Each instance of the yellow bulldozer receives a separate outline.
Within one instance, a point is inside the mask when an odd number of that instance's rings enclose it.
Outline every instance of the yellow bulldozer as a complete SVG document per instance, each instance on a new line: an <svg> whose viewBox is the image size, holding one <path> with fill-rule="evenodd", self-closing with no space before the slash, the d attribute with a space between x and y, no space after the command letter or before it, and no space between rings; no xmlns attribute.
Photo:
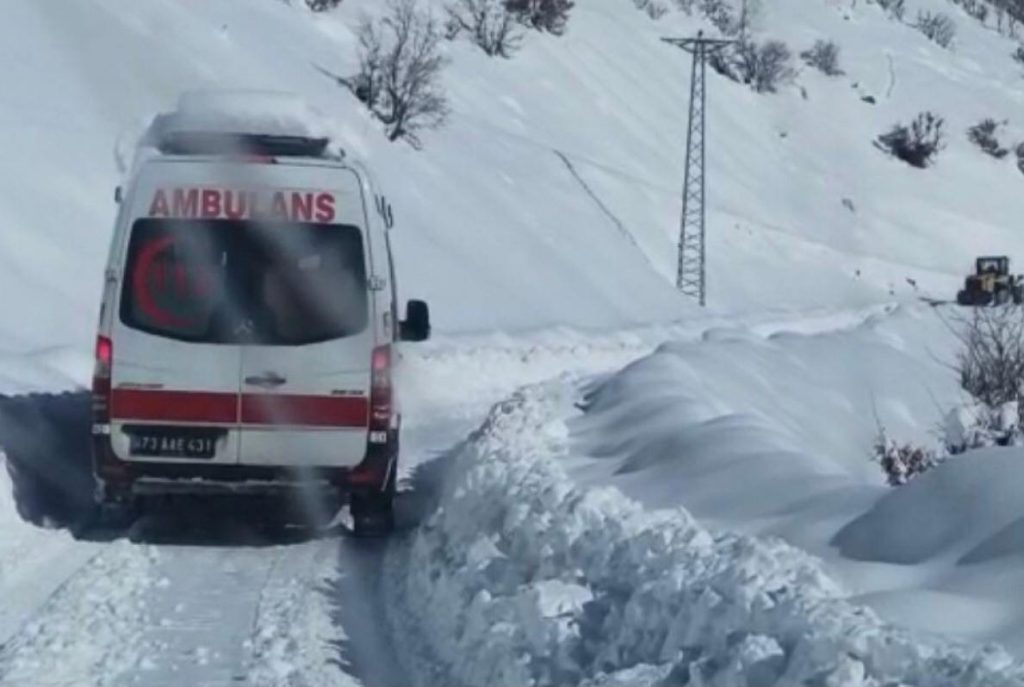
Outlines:
<svg viewBox="0 0 1024 687"><path fill-rule="evenodd" d="M964 288L957 293L957 304L967 306L979 306L1000 305L1010 303L1021 304L1024 300L1024 276L1009 274L1009 258L1005 256L987 256L976 258L975 273L966 277Z"/></svg>

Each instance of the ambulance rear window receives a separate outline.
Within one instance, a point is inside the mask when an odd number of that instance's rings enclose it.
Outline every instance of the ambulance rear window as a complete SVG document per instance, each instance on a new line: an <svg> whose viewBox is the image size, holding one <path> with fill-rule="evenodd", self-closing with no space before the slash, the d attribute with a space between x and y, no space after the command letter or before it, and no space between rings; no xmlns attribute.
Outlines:
<svg viewBox="0 0 1024 687"><path fill-rule="evenodd" d="M138 221L132 229L119 315L126 326L165 337L197 343L253 343L265 345L300 345L342 338L363 332L368 324L368 294L362 234L357 227L331 224L272 224L241 221L148 219Z"/></svg>

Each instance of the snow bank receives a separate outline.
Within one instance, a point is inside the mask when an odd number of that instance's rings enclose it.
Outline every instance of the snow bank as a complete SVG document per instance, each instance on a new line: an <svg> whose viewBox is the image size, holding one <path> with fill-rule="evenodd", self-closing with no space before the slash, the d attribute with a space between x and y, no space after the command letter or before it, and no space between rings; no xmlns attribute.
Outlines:
<svg viewBox="0 0 1024 687"><path fill-rule="evenodd" d="M996 648L971 649L922 638L883 623L873 612L844 602L842 591L809 556L780 542L709 532L681 509L648 513L613 489L582 490L573 486L557 463L570 455L566 421L576 397L573 384L566 381L525 389L494 409L485 424L449 457L436 502L406 546L391 547L384 569L393 593L390 614L400 645L424 684L509 685L546 684L656 685L669 675L680 683L710 686L819 684L849 687L898 683L931 687L1021 684L1024 669Z"/></svg>
<svg viewBox="0 0 1024 687"><path fill-rule="evenodd" d="M649 507L684 505L702 519L712 518L731 528L779 524L779 514L806 506L811 498L851 486L882 486L883 474L868 458L880 421L892 438L929 446L936 440L929 434L942 417L942 410L960 402L957 378L942 362L953 359L955 340L939 313L929 307L900 307L885 315L873 316L842 330L804 334L781 332L768 335L743 328L709 330L699 341L673 341L588 387L585 415L569 423L580 452L590 458L578 475L584 483L610 482Z"/></svg>
<svg viewBox="0 0 1024 687"><path fill-rule="evenodd" d="M1024 542L1018 537L1024 521L1024 451L1018 448L992 448L967 453L947 461L901 488L890 491L867 512L843 528L836 536L835 543L844 555L855 559L905 564L916 564L942 555L956 557L963 563L977 563L1017 553L1024 553Z"/></svg>

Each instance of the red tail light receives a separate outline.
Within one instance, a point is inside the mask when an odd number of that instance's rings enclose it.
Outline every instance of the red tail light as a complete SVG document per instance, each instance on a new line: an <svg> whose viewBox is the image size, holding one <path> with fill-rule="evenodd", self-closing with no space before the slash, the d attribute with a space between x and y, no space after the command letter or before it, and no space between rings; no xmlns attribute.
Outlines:
<svg viewBox="0 0 1024 687"><path fill-rule="evenodd" d="M392 379L391 375L392 365L391 350L390 346L381 346L373 349L371 371L371 385L367 453L364 461L349 472L348 482L352 487L367 488L382 488L386 485L393 458L390 441L392 426L393 402Z"/></svg>
<svg viewBox="0 0 1024 687"><path fill-rule="evenodd" d="M110 339L103 336L98 336L96 343L94 373L93 377L92 400L94 424L109 424L110 410L111 378L113 354L113 345Z"/></svg>
<svg viewBox="0 0 1024 687"><path fill-rule="evenodd" d="M96 341L95 360L95 367L94 376L110 378L111 368L113 353L113 345L111 339L103 336L98 336Z"/></svg>
<svg viewBox="0 0 1024 687"><path fill-rule="evenodd" d="M369 428L371 432L385 432L390 429L392 409L391 349L389 345L374 348L372 360Z"/></svg>

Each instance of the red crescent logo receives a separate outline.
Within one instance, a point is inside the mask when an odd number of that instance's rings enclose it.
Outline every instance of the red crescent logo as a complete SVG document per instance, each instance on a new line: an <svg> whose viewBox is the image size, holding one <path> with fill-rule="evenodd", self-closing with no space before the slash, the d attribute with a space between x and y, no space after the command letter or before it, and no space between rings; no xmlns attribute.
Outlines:
<svg viewBox="0 0 1024 687"><path fill-rule="evenodd" d="M195 318L182 318L170 312L159 306L151 291L150 286L151 279L154 275L154 264L158 256L173 245L176 237L166 236L150 242L142 249L137 260L133 277L133 289L138 305L148 318L161 327L166 329L185 328L195 323Z"/></svg>

